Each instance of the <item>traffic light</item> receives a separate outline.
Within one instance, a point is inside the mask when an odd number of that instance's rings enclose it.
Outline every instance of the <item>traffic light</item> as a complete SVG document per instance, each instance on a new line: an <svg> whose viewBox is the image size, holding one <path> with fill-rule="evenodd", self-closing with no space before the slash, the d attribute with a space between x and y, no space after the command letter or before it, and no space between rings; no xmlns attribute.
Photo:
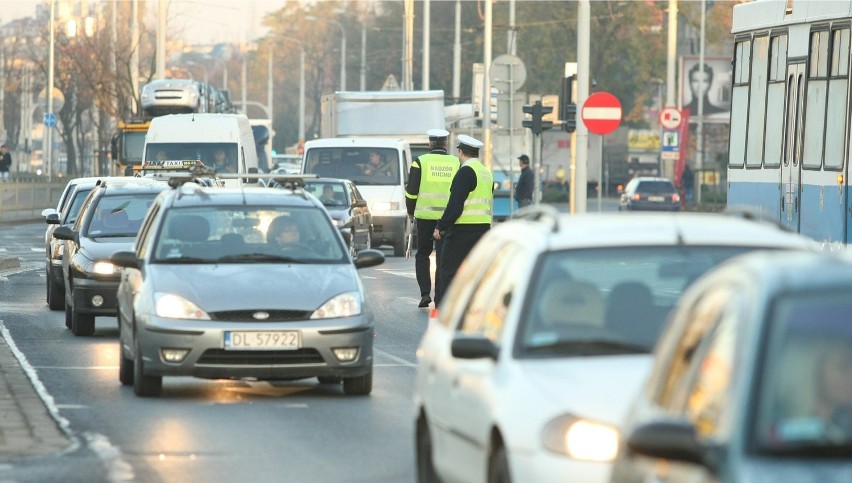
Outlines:
<svg viewBox="0 0 852 483"><path fill-rule="evenodd" d="M532 105L523 105L523 112L531 115L531 120L524 120L522 123L523 127L531 129L534 134L541 134L542 130L552 129L552 121L542 121L543 116L552 112L552 107L548 106L543 106L540 101L536 101L536 103Z"/></svg>
<svg viewBox="0 0 852 483"><path fill-rule="evenodd" d="M570 133L574 132L576 129L576 115L577 107L575 103L570 103L565 105L564 117L563 124L563 130L564 130Z"/></svg>

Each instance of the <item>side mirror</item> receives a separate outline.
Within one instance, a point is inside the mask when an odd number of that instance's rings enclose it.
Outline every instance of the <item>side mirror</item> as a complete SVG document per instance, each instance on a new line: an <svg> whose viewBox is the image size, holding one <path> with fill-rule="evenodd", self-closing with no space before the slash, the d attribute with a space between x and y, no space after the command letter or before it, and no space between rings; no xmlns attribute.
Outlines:
<svg viewBox="0 0 852 483"><path fill-rule="evenodd" d="M73 241L77 243L79 242L79 234L68 226L59 226L52 232L52 236L57 239Z"/></svg>
<svg viewBox="0 0 852 483"><path fill-rule="evenodd" d="M367 207L368 205L366 200L358 200L354 203L354 207L359 207L357 208L363 207Z"/></svg>
<svg viewBox="0 0 852 483"><path fill-rule="evenodd" d="M366 268L382 264L385 260L384 254L381 251L373 249L366 249L358 252L355 258L354 262L356 269Z"/></svg>
<svg viewBox="0 0 852 483"><path fill-rule="evenodd" d="M709 457L710 453L698 440L694 426L690 422L683 420L658 420L637 426L630 434L626 442L628 448L635 452L649 457L696 464L701 465L713 470L712 458Z"/></svg>
<svg viewBox="0 0 852 483"><path fill-rule="evenodd" d="M47 217L51 214L57 214L58 216L58 212L53 208L47 208L43 210L42 209L41 216L46 217Z"/></svg>
<svg viewBox="0 0 852 483"><path fill-rule="evenodd" d="M59 213L53 212L54 213L49 213L45 218L45 222L48 224L59 224L60 222Z"/></svg>
<svg viewBox="0 0 852 483"><path fill-rule="evenodd" d="M135 252L131 251L121 251L113 254L110 258L111 261L114 265L127 268L139 268L139 261L137 257Z"/></svg>
<svg viewBox="0 0 852 483"><path fill-rule="evenodd" d="M461 359L474 359L489 358L497 361L499 354L499 348L490 340L481 336L456 336L451 343L451 353L453 357Z"/></svg>

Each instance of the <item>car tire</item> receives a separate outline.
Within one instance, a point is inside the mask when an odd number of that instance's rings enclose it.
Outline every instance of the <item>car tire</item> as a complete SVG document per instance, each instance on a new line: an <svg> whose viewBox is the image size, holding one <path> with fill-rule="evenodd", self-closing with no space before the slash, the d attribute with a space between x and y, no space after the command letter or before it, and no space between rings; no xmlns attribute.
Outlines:
<svg viewBox="0 0 852 483"><path fill-rule="evenodd" d="M418 483L438 483L439 481L434 468L432 443L427 421L425 416L421 416L416 423L416 433L415 437L416 453L417 477Z"/></svg>
<svg viewBox="0 0 852 483"><path fill-rule="evenodd" d="M65 307L64 294L64 287L60 284L55 283L52 276L53 272L49 267L47 270L47 302L50 310L61 310Z"/></svg>
<svg viewBox="0 0 852 483"><path fill-rule="evenodd" d="M120 338L119 345L120 356L119 365L119 380L123 386L134 385L134 361L126 357L121 339Z"/></svg>
<svg viewBox="0 0 852 483"><path fill-rule="evenodd" d="M90 336L94 334L95 330L95 316L87 314L80 314L72 306L71 311L71 331L76 336Z"/></svg>
<svg viewBox="0 0 852 483"><path fill-rule="evenodd" d="M340 384L342 379L342 378L335 376L318 376L317 378L320 384Z"/></svg>
<svg viewBox="0 0 852 483"><path fill-rule="evenodd" d="M371 366L368 373L362 376L347 378L343 378L343 390L346 395L356 395L365 396L370 394L372 390L372 383L373 375L372 366Z"/></svg>
<svg viewBox="0 0 852 483"><path fill-rule="evenodd" d="M72 327L73 316L72 313L72 306L69 304L65 303L65 322L66 328L71 329Z"/></svg>
<svg viewBox="0 0 852 483"><path fill-rule="evenodd" d="M394 255L394 256L399 257L400 257L404 256L405 252L405 244L402 242L398 242L393 245Z"/></svg>
<svg viewBox="0 0 852 483"><path fill-rule="evenodd" d="M144 363L138 341L134 346L133 375L133 384L134 392L137 396L144 397L154 397L159 396L162 390L162 376L145 375L144 370Z"/></svg>
<svg viewBox="0 0 852 483"><path fill-rule="evenodd" d="M505 448L499 441L489 456L488 469L488 483L510 483L511 481L508 458Z"/></svg>

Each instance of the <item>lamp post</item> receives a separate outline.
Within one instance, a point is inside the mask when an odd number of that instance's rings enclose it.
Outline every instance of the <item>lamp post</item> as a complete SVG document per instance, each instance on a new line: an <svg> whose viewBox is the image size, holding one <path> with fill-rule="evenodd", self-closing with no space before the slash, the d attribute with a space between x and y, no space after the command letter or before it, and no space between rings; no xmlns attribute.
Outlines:
<svg viewBox="0 0 852 483"><path fill-rule="evenodd" d="M335 24L340 29L341 35L341 68L340 77L341 91L346 91L346 33L344 25L338 21L330 19L320 18L313 16L306 16L305 19L312 21L320 20Z"/></svg>
<svg viewBox="0 0 852 483"><path fill-rule="evenodd" d="M305 52L304 43L299 40L284 37L282 40L297 43L300 48L300 76L299 99L299 128L298 141L299 143L304 142L305 138Z"/></svg>
<svg viewBox="0 0 852 483"><path fill-rule="evenodd" d="M53 113L54 68L55 36L55 0L50 0L50 19L49 23L50 29L49 38L49 56L47 98L47 112L49 116ZM46 161L46 166L48 181L52 181L52 127L45 125L45 135L43 138L43 165Z"/></svg>

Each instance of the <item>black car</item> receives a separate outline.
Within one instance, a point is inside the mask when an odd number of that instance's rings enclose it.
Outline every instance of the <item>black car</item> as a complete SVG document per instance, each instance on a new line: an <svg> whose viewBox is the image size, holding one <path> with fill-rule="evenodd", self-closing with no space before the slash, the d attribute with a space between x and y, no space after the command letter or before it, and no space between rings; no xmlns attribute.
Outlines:
<svg viewBox="0 0 852 483"><path fill-rule="evenodd" d="M372 218L366 201L352 181L344 179L326 178L305 179L305 190L319 199L331 217L334 224L339 230L345 241L352 256L356 255L359 250L371 248L372 236Z"/></svg>
<svg viewBox="0 0 852 483"><path fill-rule="evenodd" d="M64 241L64 253L62 259L62 273L65 295L65 323L76 336L94 334L96 316L114 316L116 312L115 298L122 268L113 265L109 260L113 252L132 248L140 225L149 207L159 192L169 188L166 183L140 178L127 178L127 180L114 182L102 181L89 194L80 210L80 214L72 226L58 226L53 232L53 237Z"/></svg>
<svg viewBox="0 0 852 483"><path fill-rule="evenodd" d="M619 206L619 211L625 210L632 211L681 211L681 199L674 184L670 179L655 177L637 177L630 180L620 195Z"/></svg>

